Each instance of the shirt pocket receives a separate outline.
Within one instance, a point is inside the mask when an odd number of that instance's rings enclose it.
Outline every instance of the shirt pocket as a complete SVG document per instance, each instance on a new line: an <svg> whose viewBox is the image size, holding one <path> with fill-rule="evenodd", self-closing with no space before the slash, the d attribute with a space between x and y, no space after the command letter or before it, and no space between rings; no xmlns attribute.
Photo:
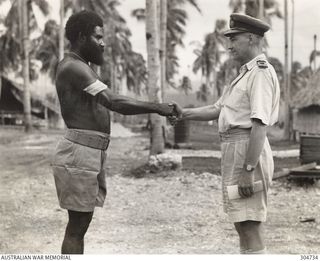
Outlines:
<svg viewBox="0 0 320 261"><path fill-rule="evenodd" d="M234 111L238 111L242 109L244 109L248 106L249 102L247 92L248 91L238 88L235 86L234 88L226 99L224 104L227 108L232 110Z"/></svg>

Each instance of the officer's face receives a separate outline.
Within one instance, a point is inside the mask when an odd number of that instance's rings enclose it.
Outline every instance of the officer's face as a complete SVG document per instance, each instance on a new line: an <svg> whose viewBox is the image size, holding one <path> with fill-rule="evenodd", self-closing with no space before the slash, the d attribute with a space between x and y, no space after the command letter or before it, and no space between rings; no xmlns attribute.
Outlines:
<svg viewBox="0 0 320 261"><path fill-rule="evenodd" d="M93 33L89 36L87 37L86 41L82 47L81 52L85 59L97 65L102 65L103 61L103 55L105 44L103 40L103 28L98 26L97 25L94 29Z"/></svg>
<svg viewBox="0 0 320 261"><path fill-rule="evenodd" d="M248 54L250 50L250 39L249 34L245 33L238 33L240 34L235 34L230 36L229 39L228 49L232 58L238 61L242 64L248 59Z"/></svg>

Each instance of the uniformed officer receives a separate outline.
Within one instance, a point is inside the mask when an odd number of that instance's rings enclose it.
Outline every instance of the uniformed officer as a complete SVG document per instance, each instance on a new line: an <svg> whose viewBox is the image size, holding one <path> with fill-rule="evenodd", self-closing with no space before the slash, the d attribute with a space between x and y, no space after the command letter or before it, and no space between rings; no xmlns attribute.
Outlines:
<svg viewBox="0 0 320 261"><path fill-rule="evenodd" d="M240 239L240 253L249 254L265 253L266 249L263 241L261 223L266 221L267 211L267 192L273 176L274 164L271 149L266 135L267 127L276 123L278 119L280 92L278 80L274 68L267 60L266 56L262 53L264 33L270 29L269 25L262 21L246 15L234 13L230 18L230 29L224 33L229 40L228 48L232 57L242 65L238 76L224 91L222 97L213 105L189 109L182 109L176 104L176 108L179 112L179 119L198 120L208 121L218 119L219 130L221 141L222 158L221 163L223 199L224 210L234 224ZM239 197L233 197L230 187L237 185ZM176 119L171 116L170 120L174 123Z"/></svg>

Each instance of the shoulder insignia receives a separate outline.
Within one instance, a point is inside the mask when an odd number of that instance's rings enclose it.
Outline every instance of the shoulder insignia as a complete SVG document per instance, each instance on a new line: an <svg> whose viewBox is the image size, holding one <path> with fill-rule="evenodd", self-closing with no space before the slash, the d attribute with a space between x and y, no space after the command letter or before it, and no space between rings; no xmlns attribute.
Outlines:
<svg viewBox="0 0 320 261"><path fill-rule="evenodd" d="M257 64L259 68L268 68L267 62L264 60L257 60Z"/></svg>

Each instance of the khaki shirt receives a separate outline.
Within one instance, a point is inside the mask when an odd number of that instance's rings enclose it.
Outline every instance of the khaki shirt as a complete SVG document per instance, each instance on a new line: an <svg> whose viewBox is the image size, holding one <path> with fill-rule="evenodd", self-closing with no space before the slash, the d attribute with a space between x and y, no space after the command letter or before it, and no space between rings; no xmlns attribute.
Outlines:
<svg viewBox="0 0 320 261"><path fill-rule="evenodd" d="M256 118L261 120L263 124L270 126L274 124L278 121L279 110L280 90L279 84L276 73L272 65L267 60L265 55L261 54L256 57L244 65L240 69L240 73L230 86L226 87L221 97L214 105L217 109L220 109L220 113L218 121L219 128L219 132L224 132L233 128L252 128L252 118Z"/></svg>

